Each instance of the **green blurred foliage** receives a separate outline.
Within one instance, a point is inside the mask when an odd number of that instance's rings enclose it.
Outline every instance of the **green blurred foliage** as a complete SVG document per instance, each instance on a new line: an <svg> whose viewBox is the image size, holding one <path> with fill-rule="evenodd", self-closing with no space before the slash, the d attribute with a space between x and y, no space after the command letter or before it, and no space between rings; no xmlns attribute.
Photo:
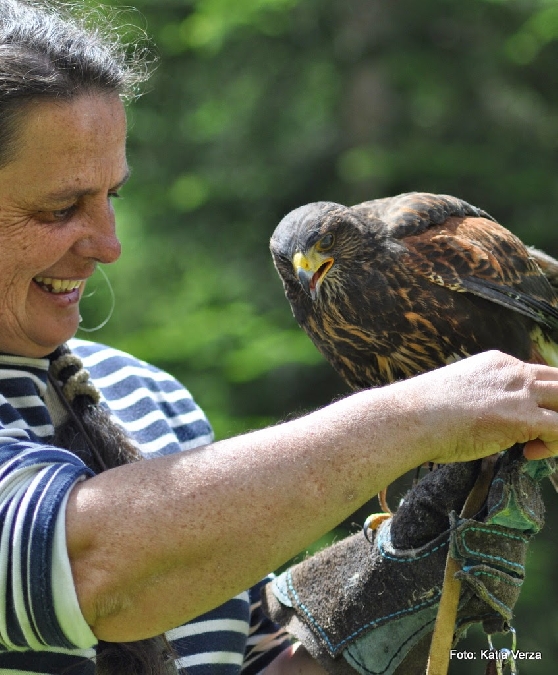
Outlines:
<svg viewBox="0 0 558 675"><path fill-rule="evenodd" d="M153 37L159 61L144 96L130 106L129 160L134 173L116 206L124 253L119 264L107 270L118 300L111 322L92 337L131 352L172 372L191 389L215 426L217 438L239 433L323 404L347 390L293 321L268 252L268 239L283 214L306 202L323 199L349 204L412 190L452 193L488 211L525 241L558 256L555 220L558 209L558 3L554 0L391 0L136 0L137 11L123 11L122 18ZM557 619L555 561L557 553L553 495L548 492L549 524L534 543L517 620L521 648L543 650L543 661L521 664L521 673L546 674L555 672ZM87 326L104 319L110 299L99 283L99 292L82 307ZM452 673L468 672L452 662Z"/></svg>

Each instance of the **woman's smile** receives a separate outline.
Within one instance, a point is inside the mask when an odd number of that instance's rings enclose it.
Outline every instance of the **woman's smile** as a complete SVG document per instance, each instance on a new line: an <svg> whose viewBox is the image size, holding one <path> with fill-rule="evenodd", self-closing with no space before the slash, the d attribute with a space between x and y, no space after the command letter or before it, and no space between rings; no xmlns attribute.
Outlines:
<svg viewBox="0 0 558 675"><path fill-rule="evenodd" d="M86 279L66 279L38 276L33 279L32 285L44 296L44 300L53 303L58 307L68 307L79 303L85 287Z"/></svg>
<svg viewBox="0 0 558 675"><path fill-rule="evenodd" d="M81 286L86 281L81 279L76 281L71 279L58 279L36 276L34 280L42 289L50 293L57 294L65 294L73 292Z"/></svg>
<svg viewBox="0 0 558 675"><path fill-rule="evenodd" d="M112 200L129 175L125 151L126 123L123 105L117 95L85 95L65 102L47 101L33 104L26 114L19 135L17 156L0 169L0 242L4 263L0 269L0 313L3 318L3 330L0 339L0 352L36 357L45 356L74 335L79 325L79 305L86 283L98 263L113 263L120 255L120 243L116 235Z"/></svg>

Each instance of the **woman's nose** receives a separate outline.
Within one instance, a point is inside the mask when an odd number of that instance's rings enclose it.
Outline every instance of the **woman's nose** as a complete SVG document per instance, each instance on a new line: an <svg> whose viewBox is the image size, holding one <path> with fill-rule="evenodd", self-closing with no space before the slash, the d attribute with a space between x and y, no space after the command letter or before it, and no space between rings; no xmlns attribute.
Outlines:
<svg viewBox="0 0 558 675"><path fill-rule="evenodd" d="M107 201L104 206L91 211L88 215L84 230L74 245L74 252L80 256L93 259L106 264L114 262L121 256L121 244L116 234L114 211L111 202Z"/></svg>

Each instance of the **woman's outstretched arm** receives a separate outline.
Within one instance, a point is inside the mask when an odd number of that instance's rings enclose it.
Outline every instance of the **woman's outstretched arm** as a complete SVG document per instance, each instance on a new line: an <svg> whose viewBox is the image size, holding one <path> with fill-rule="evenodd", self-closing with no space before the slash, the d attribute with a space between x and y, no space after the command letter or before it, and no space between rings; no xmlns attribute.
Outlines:
<svg viewBox="0 0 558 675"><path fill-rule="evenodd" d="M195 451L117 467L76 485L67 506L67 543L77 594L84 617L98 638L110 641L138 640L181 624L245 590L343 520L398 476L425 462L467 461L501 451L518 442L543 440L546 454L558 454L558 369L528 364L492 351L387 387L362 391L298 419L199 448ZM534 444L531 449L536 453L544 446Z"/></svg>

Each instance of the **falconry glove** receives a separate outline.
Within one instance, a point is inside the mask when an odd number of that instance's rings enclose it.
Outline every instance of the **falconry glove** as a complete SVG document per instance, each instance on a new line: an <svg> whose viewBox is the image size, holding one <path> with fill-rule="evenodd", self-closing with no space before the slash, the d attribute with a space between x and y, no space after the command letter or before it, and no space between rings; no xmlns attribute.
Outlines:
<svg viewBox="0 0 558 675"><path fill-rule="evenodd" d="M483 510L472 519L458 517L479 472L480 462L444 465L428 475L406 495L395 515L374 531L369 530L352 536L292 567L266 586L263 593L264 607L269 616L295 636L329 673L336 675L424 675L441 592L448 548L459 563L462 587L455 631L456 641L472 623L481 622L487 633L506 631L522 584L527 546L531 536L542 527L544 509L538 481L554 471L554 460L524 461L519 445L500 458Z"/></svg>

